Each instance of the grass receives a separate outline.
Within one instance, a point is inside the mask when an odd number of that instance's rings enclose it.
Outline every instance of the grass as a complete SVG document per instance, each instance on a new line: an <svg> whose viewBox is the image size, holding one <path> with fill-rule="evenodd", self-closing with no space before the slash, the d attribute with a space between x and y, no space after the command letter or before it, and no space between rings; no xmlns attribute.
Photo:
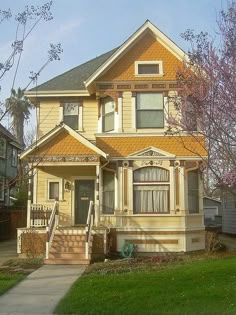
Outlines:
<svg viewBox="0 0 236 315"><path fill-rule="evenodd" d="M184 262L171 263L164 266L156 264L149 265L141 264L139 269L134 264L134 268L128 264L124 267L113 265L110 267L92 268L92 272L84 275L74 284L69 292L60 302L55 311L56 314L106 315L110 314L117 315L146 315L144 314L152 315L156 314L161 315L176 315L195 314L202 315L219 314L223 315L236 314L236 257L220 259L207 259Z"/></svg>
<svg viewBox="0 0 236 315"><path fill-rule="evenodd" d="M0 273L0 295L1 295L11 288L11 287L15 286L18 282L25 278L25 275L21 273L10 274L8 273Z"/></svg>

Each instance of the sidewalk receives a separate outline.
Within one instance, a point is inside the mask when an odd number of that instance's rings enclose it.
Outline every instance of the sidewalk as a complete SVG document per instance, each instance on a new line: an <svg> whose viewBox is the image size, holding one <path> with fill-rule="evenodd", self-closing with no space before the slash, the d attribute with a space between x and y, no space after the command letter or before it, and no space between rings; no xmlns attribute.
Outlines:
<svg viewBox="0 0 236 315"><path fill-rule="evenodd" d="M76 279L80 277L86 268L86 266L76 265L45 265L32 273L23 281L0 297L0 315L39 314L52 314L57 304L66 293Z"/></svg>

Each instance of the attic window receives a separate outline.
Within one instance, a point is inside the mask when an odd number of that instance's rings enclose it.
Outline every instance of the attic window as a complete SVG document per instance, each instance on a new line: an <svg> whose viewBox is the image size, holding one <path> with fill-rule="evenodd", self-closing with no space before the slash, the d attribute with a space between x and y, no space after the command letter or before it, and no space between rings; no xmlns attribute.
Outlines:
<svg viewBox="0 0 236 315"><path fill-rule="evenodd" d="M163 70L162 61L136 61L135 64L135 75L138 76L162 76L163 74Z"/></svg>

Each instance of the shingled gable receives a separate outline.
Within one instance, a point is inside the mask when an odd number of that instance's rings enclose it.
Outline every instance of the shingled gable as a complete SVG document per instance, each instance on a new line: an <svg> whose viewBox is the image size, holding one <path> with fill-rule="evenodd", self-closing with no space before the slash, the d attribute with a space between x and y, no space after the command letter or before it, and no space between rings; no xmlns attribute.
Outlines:
<svg viewBox="0 0 236 315"><path fill-rule="evenodd" d="M114 52L93 74L85 81L85 85L89 91L89 86L100 76L110 69L112 65L122 57L127 51L129 49L134 45L145 32L151 32L155 38L179 60L183 61L184 58L188 58L185 52L180 48L171 40L155 26L148 20L132 35L118 48Z"/></svg>
<svg viewBox="0 0 236 315"><path fill-rule="evenodd" d="M43 154L52 154L53 150L49 147L53 145L53 140L61 134L66 132L68 134L74 139L79 142L78 145L78 149L76 152L76 142L75 142L71 151L66 152L66 150L63 151L64 154L75 154L79 155L79 154L82 148L82 153L83 155L88 154L96 154L101 156L105 158L107 158L107 154L102 151L102 150L98 148L88 140L78 133L63 123L56 127L38 141L33 144L25 151L21 154L20 159L24 159L28 156L33 154L34 152L37 156L38 153ZM43 147L47 145L50 141L50 145L45 152L45 150L43 150ZM60 140L60 152L61 150L61 146L63 145L61 139ZM54 154L57 154L56 150Z"/></svg>

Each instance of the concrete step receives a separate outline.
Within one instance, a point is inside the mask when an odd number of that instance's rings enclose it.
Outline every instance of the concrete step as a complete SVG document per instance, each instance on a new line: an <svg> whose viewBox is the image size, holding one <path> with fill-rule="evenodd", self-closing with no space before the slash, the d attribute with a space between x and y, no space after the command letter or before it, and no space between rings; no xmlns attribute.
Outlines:
<svg viewBox="0 0 236 315"><path fill-rule="evenodd" d="M89 265L90 261L91 260L85 259L69 259L55 258L53 259L44 259L44 264L49 265Z"/></svg>
<svg viewBox="0 0 236 315"><path fill-rule="evenodd" d="M56 229L55 234L56 235L86 235L86 233L85 228L81 229Z"/></svg>
<svg viewBox="0 0 236 315"><path fill-rule="evenodd" d="M86 241L71 241L57 240L53 240L52 245L52 247L56 246L69 247L81 247L85 246Z"/></svg>

